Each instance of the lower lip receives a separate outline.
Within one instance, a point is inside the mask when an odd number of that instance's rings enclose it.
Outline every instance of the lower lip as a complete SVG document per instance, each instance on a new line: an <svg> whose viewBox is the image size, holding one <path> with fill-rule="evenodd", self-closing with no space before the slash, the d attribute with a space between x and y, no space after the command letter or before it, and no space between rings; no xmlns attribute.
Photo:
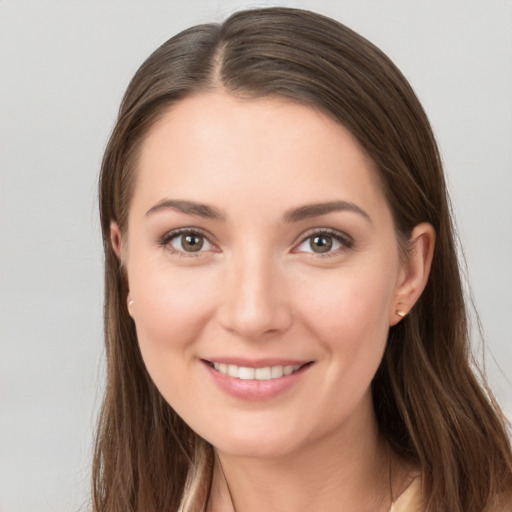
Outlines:
<svg viewBox="0 0 512 512"><path fill-rule="evenodd" d="M262 401L271 399L287 391L301 380L312 364L307 364L292 374L278 378L267 380L245 380L231 377L216 370L207 362L202 361L205 367L218 387L226 393L235 398L251 401Z"/></svg>

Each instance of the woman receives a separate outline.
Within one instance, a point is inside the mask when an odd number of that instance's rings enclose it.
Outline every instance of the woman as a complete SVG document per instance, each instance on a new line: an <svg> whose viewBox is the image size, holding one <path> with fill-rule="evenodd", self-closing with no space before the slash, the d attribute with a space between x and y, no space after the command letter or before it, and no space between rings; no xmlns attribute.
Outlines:
<svg viewBox="0 0 512 512"><path fill-rule="evenodd" d="M164 43L141 67L128 87L104 158L100 182L100 203L106 262L105 330L108 364L107 391L100 420L94 466L94 505L96 511L141 510L147 511L408 510L477 512L511 509L512 457L504 419L489 392L470 367L467 320L441 163L428 120L408 83L386 56L366 40L333 20L305 11L273 8L236 13L221 25L195 26Z"/></svg>

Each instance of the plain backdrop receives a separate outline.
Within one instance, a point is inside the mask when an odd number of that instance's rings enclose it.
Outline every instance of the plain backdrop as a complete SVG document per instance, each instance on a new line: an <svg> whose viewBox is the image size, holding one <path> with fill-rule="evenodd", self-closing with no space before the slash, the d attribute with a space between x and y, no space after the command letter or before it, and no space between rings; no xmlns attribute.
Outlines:
<svg viewBox="0 0 512 512"><path fill-rule="evenodd" d="M68 512L87 508L93 429L102 391L102 259L98 217L96 184L101 158L123 92L132 74L149 53L176 32L197 23L221 20L238 8L277 4L272 2L216 1L207 0L159 1L143 0L103 1L0 0L0 512ZM354 0L340 1L281 1L280 4L309 8L337 18L381 47L408 76L430 117L441 148L466 259L473 296L485 331L487 368L492 385L508 415L512 416L512 107L512 2L508 0Z"/></svg>

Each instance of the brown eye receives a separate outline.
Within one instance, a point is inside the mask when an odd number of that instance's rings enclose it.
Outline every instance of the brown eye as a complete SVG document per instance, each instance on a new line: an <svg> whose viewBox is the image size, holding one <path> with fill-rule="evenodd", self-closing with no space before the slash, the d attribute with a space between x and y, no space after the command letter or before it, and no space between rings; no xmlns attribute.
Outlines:
<svg viewBox="0 0 512 512"><path fill-rule="evenodd" d="M210 243L203 234L195 232L182 232L174 235L164 243L171 245L170 246L174 251L184 253L197 253L201 251L208 250L212 248Z"/></svg>
<svg viewBox="0 0 512 512"><path fill-rule="evenodd" d="M204 237L194 234L189 235L181 235L181 243L182 249L188 252L195 252L200 251L204 244Z"/></svg>
<svg viewBox="0 0 512 512"><path fill-rule="evenodd" d="M319 253L323 253L328 252L332 249L334 240L331 236L321 235L316 236L310 237L309 242L310 247L313 252Z"/></svg>
<svg viewBox="0 0 512 512"><path fill-rule="evenodd" d="M335 254L341 251L350 249L353 245L353 241L349 236L337 231L335 231L329 229L315 232L304 238L300 244L294 249L294 252L298 252L314 254L319 256Z"/></svg>

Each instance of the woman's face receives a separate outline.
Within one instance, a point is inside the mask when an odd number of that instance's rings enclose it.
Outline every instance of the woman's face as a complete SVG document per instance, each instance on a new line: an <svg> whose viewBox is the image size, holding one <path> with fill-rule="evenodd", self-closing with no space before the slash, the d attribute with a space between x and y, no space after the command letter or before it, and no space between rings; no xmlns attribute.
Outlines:
<svg viewBox="0 0 512 512"><path fill-rule="evenodd" d="M381 361L390 325L400 320L396 313L405 276L399 255L392 217L370 162L354 138L341 126L309 107L277 99L243 100L217 91L184 99L163 116L150 131L142 147L128 220L127 237L120 242L119 250L128 274L130 308L144 360L151 377L163 396L191 428L222 452L248 456L276 456L291 452L326 437L343 439L344 435L363 432L374 423L369 385ZM118 227L113 225L113 239L118 241Z"/></svg>

